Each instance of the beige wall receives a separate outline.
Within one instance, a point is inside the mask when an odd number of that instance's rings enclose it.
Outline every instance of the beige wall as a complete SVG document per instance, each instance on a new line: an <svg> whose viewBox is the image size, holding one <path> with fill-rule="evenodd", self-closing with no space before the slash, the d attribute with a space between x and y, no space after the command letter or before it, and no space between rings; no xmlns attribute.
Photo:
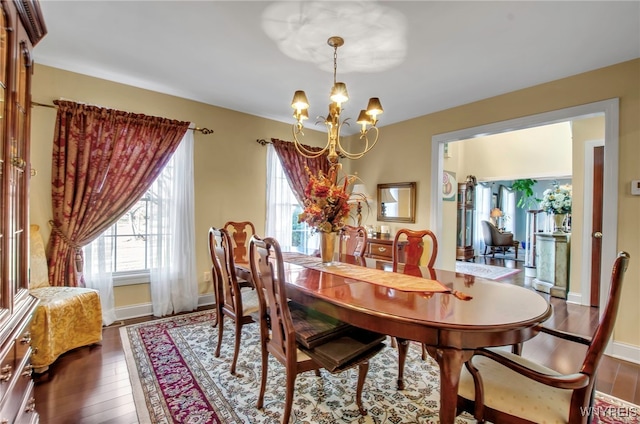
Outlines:
<svg viewBox="0 0 640 424"><path fill-rule="evenodd" d="M613 337L616 341L640 348L640 335L637 324L640 320L640 289L636 283L640 277L636 263L640 254L640 198L629 196L629 180L638 178L637 165L640 154L640 103L640 59L431 114L381 128L379 144L362 159L345 163L345 169L350 172L357 172L371 194L378 183L417 181L417 219L415 224L401 225L411 228L428 228L430 221L430 186L431 140L434 135L617 97L620 101L619 224L618 247L630 252L632 261L623 295L620 318ZM207 137L197 133L195 151L197 258L199 277L209 268L205 238L205 232L210 225L220 225L228 219L248 219L256 223L259 233L264 230L265 202L265 149L255 143L255 139L275 137L290 140L290 126L186 100L108 82L37 65L34 77L33 100L46 104L59 97L136 112L192 121L198 125L214 129L216 133ZM32 122L32 162L39 172L32 180L31 220L46 229L51 213L49 190L51 144L55 110L35 107ZM119 287L116 293L117 305L141 303L148 301L137 288L126 294ZM375 205L368 215L364 213L365 223L377 225ZM200 280L200 293L208 292L211 288ZM320 142L326 136L316 134ZM400 227L391 223L393 231ZM448 207L455 202L445 202Z"/></svg>
<svg viewBox="0 0 640 424"><path fill-rule="evenodd" d="M465 140L451 144L461 144L460 163L460 172L465 175L475 175L479 181L506 180L526 178L554 177L572 175L572 165L571 126L569 122L555 124Z"/></svg>

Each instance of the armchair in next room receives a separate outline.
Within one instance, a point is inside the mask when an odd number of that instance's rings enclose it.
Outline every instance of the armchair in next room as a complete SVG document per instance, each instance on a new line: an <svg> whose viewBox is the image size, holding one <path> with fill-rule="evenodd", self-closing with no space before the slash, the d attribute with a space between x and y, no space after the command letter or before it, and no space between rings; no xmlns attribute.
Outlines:
<svg viewBox="0 0 640 424"><path fill-rule="evenodd" d="M518 242L513 239L513 234L509 232L502 232L491 222L485 220L481 221L485 246L484 255L487 255L487 249L490 248L490 253L495 256L496 251L506 253L511 248L515 248L515 257L517 260L518 254Z"/></svg>

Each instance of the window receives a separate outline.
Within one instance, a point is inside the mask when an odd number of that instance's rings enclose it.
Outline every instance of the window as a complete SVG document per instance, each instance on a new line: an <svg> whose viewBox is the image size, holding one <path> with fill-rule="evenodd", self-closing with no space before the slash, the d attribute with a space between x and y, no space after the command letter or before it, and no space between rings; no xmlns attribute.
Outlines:
<svg viewBox="0 0 640 424"><path fill-rule="evenodd" d="M168 195L166 188L174 177L175 169L175 162L172 158L149 189L119 220L103 233L97 239L84 249L85 259L90 268L94 258L104 258L102 273L108 273L112 275L114 286L133 284L146 283L150 282L150 270L154 264L153 252L159 240L163 234L162 226L164 221L162 214L164 197Z"/></svg>
<svg viewBox="0 0 640 424"><path fill-rule="evenodd" d="M266 235L275 238L280 244L282 250L303 250L318 249L319 239L311 230L306 223L298 223L298 216L302 211L302 207L298 202L289 185L274 147L268 144L267 161L267 210Z"/></svg>

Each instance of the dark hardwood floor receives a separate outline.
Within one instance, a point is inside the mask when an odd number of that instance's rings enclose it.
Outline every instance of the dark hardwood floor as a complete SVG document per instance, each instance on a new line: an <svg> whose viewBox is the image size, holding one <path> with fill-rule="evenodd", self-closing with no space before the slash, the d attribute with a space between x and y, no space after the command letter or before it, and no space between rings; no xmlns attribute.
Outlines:
<svg viewBox="0 0 640 424"><path fill-rule="evenodd" d="M124 354L122 347L119 330L123 323L118 323L104 329L102 345L80 348L62 355L51 367L48 372L35 376L36 409L43 424L74 423L102 423L125 424L138 423ZM640 404L640 365L605 356L602 361L596 385L597 390L636 404ZM586 348L569 342L559 342L545 334L540 334L524 344L523 356L536 359L542 363L561 372L577 372ZM544 325L590 336L598 320L598 310L594 308L567 303L559 299L550 297L555 313ZM522 268L522 262L480 257L476 262L516 268ZM530 280L522 272L500 281L530 287ZM125 321L124 325L153 319L149 317Z"/></svg>

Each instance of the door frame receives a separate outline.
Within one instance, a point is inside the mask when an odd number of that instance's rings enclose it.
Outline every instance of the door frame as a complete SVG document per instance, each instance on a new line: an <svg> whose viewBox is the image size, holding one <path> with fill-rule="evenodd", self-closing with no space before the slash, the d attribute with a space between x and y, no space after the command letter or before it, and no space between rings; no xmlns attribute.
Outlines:
<svg viewBox="0 0 640 424"><path fill-rule="evenodd" d="M431 145L431 203L430 226L438 238L443 236L443 204L441 192L443 181L444 159L444 147L445 143L529 128L597 115L604 113L605 121L605 151L603 197L603 216L602 261L603 265L600 280L600 314L602 314L609 290L610 265L614 262L617 253L618 179L619 145L619 98L615 98L528 116L440 134L433 135ZM589 222L582 227L583 240L590 240L591 234ZM587 190L585 181L583 197L590 198L591 194ZM436 261L436 266L441 265L441 256ZM587 281L589 270L582 280ZM583 298L580 303L585 303Z"/></svg>

